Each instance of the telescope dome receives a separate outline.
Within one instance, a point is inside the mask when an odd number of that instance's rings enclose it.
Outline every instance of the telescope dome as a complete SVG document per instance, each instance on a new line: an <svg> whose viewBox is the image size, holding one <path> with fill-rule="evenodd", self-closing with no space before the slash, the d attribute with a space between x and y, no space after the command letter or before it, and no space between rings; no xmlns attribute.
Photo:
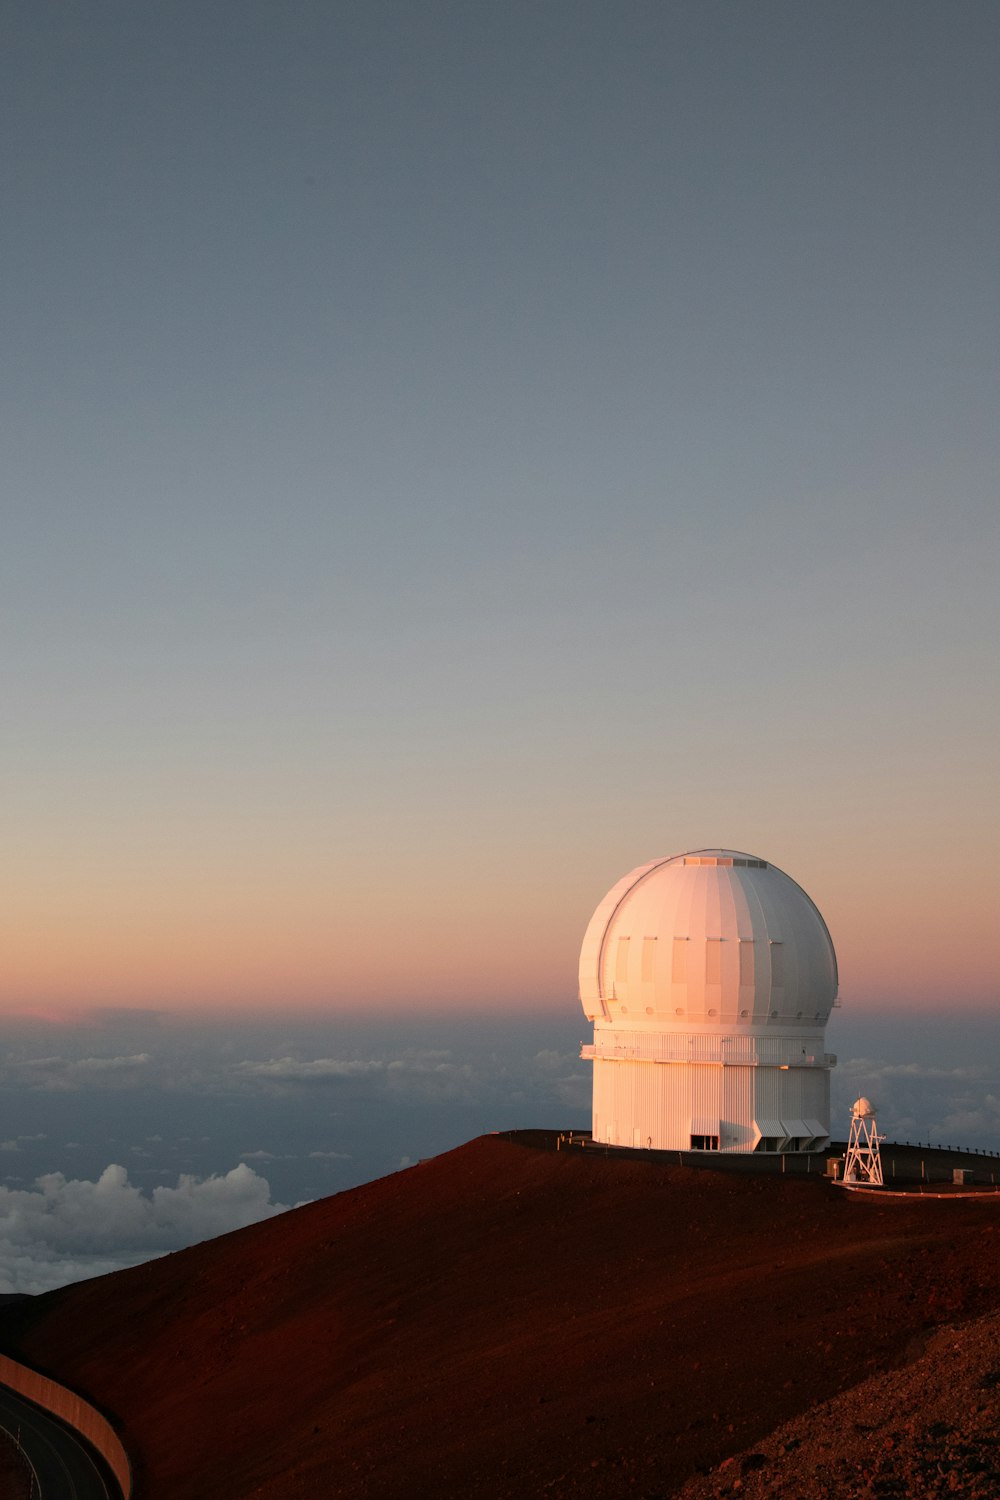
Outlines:
<svg viewBox="0 0 1000 1500"><path fill-rule="evenodd" d="M595 1032L580 1054L594 1062L592 1139L617 1146L702 1152L807 1153L822 1150L829 1138L829 1076L836 1057L825 1052L823 1032L838 989L836 956L826 924L808 894L781 870L757 856L722 848L698 850L652 861L631 871L608 892L590 920L580 954L580 1000Z"/></svg>
<svg viewBox="0 0 1000 1500"><path fill-rule="evenodd" d="M815 904L798 884L773 865L753 855L725 849L704 849L656 860L634 869L612 888L596 910L585 935L580 958L580 998L588 1018L635 1028L726 1024L727 1028L768 1025L825 1025L837 992L837 961L828 929Z"/></svg>

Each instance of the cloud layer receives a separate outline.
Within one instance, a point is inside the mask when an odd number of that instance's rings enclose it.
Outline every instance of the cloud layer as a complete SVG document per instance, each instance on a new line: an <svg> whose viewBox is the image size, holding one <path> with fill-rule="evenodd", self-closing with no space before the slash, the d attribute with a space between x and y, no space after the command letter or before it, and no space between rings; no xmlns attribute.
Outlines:
<svg viewBox="0 0 1000 1500"><path fill-rule="evenodd" d="M577 1052L587 1027L570 1011L566 1017L427 1021L278 1017L252 1024L189 1024L129 1014L82 1025L0 1019L0 1108L5 1122L0 1140L0 1290L38 1291L125 1266L269 1216L287 1205L347 1189L491 1130L522 1126L585 1128L590 1118L590 1071ZM829 1039L842 1061L833 1073L833 1135L846 1137L851 1101L864 1093L878 1105L880 1127L893 1139L1000 1148L1000 1077L996 1076L996 1023L948 1015L938 1024L840 1018Z"/></svg>
<svg viewBox="0 0 1000 1500"><path fill-rule="evenodd" d="M182 1174L175 1187L159 1186L148 1195L130 1183L125 1167L110 1164L96 1181L69 1180L59 1171L39 1177L31 1190L0 1188L0 1292L38 1292L134 1264L265 1219L284 1211L287 1205L272 1203L269 1182L243 1163L227 1173L200 1179Z"/></svg>
<svg viewBox="0 0 1000 1500"><path fill-rule="evenodd" d="M871 1099L878 1113L879 1128L894 1140L972 1147L996 1151L1000 1146L1000 1095L994 1070L981 1066L948 1067L932 1063L894 1063L870 1056L845 1059L834 1073L834 1135L846 1135L849 1103L862 1094Z"/></svg>

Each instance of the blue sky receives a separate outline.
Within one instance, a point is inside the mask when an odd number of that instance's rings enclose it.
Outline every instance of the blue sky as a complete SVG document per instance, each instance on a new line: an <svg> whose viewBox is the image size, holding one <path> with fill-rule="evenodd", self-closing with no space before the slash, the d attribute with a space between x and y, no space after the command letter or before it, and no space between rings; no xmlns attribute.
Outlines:
<svg viewBox="0 0 1000 1500"><path fill-rule="evenodd" d="M873 1075L901 1128L951 1124L993 1140L1000 924L988 853L997 837L998 454L1000 13L993 3L628 3L188 3L82 6L13 0L0 16L0 282L3 544L0 550L0 790L6 858L0 870L0 1021L11 1058L13 1192L44 1171L95 1182L115 1151L184 1135L172 1112L185 1079L205 1150L161 1146L125 1165L170 1180L269 1167L277 1202L313 1195L499 1123L546 1123L576 1104L576 953L592 909L628 868L689 847L736 846L775 862L806 887L827 918L840 958L850 1082ZM211 1086L155 1030L207 1014L227 1018L233 1053L209 1049ZM432 1069L442 1013L511 1031L491 1052L465 1037ZM365 1152L330 1135L316 1101L349 1085ZM409 1087L458 1089L417 1120L386 1088L404 1075ZM73 1097L90 1123L83 1167L70 1122L35 1118ZM246 1174L228 1188L235 1216L267 1202ZM261 1140L243 1130L257 1088L274 1106ZM145 1018L94 1048L93 1016Z"/></svg>
<svg viewBox="0 0 1000 1500"><path fill-rule="evenodd" d="M423 993L505 1002L526 989L557 998L591 906L622 871L651 856L714 843L751 849L789 869L821 902L856 990L881 1003L934 1002L956 970L907 927L952 931L969 1004L995 1003L995 922L983 891L956 888L996 821L997 446L998 14L990 4L274 4L65 7L41 2L6 7L0 56L4 369L0 398L6 497L0 599L9 876L4 886L7 1001L173 1005L405 1003ZM443 905L456 939L443 959L435 927Z"/></svg>
<svg viewBox="0 0 1000 1500"><path fill-rule="evenodd" d="M504 1002L527 987L556 999L592 903L639 859L705 843L747 847L788 868L823 904L854 987L879 1002L935 998L952 975L905 924L956 931L969 1004L996 1002L996 923L984 893L956 887L996 822L997 444L997 13L992 5L202 5L69 7L7 6L1 62L4 375L0 398L6 497L0 578L7 827L7 1000L199 1005L340 1004L355 993L396 1006L418 991ZM446 963L432 934L443 902L461 942ZM400 923L406 959L387 960L385 909Z"/></svg>

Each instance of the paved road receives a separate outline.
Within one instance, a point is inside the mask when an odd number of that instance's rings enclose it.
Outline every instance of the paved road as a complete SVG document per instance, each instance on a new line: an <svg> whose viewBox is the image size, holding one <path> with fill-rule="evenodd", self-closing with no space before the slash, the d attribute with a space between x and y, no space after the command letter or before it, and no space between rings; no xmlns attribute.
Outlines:
<svg viewBox="0 0 1000 1500"><path fill-rule="evenodd" d="M0 1427L16 1439L19 1433L21 1446L33 1467L38 1481L32 1496L40 1494L41 1500L121 1500L121 1492L113 1480L104 1477L87 1446L57 1420L0 1385Z"/></svg>

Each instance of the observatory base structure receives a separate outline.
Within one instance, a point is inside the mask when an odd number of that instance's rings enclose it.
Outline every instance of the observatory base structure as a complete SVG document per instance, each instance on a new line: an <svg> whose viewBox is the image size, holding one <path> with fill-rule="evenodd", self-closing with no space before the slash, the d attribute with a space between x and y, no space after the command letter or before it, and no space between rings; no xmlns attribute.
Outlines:
<svg viewBox="0 0 1000 1500"><path fill-rule="evenodd" d="M831 1060L819 1038L676 1036L664 1047L663 1039L635 1034L635 1041L595 1029L595 1044L581 1050L594 1061L592 1137L609 1144L662 1149L741 1151L804 1151L824 1149L829 1139Z"/></svg>
<svg viewBox="0 0 1000 1500"><path fill-rule="evenodd" d="M588 927L581 954L579 995L594 1026L593 1043L582 1047L582 1056L594 1062L592 1138L603 1143L638 1148L744 1152L805 1152L823 1149L829 1142L830 1070L837 1059L825 1051L824 1029L838 989L834 945L819 912L806 893L785 874L757 857L726 850L706 850L655 861L631 872L606 895Z"/></svg>

